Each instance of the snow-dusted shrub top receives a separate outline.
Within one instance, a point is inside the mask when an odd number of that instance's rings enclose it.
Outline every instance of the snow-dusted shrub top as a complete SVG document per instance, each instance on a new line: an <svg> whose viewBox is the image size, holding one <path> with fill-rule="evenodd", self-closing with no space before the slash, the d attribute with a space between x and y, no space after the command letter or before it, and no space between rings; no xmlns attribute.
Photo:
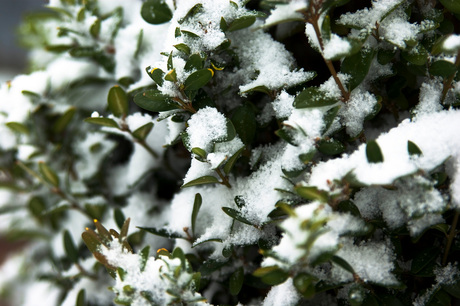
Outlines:
<svg viewBox="0 0 460 306"><path fill-rule="evenodd" d="M311 1L146 0L50 0L48 12L28 16L20 30L22 42L29 47L32 72L0 85L0 231L9 238L29 240L27 246L1 266L0 294L16 305L109 305L113 302L123 305L236 304L249 305L399 305L447 305L460 295L458 219L460 210L460 74L459 4L455 1L419 1L371 0L366 7L354 1L315 0Z"/></svg>

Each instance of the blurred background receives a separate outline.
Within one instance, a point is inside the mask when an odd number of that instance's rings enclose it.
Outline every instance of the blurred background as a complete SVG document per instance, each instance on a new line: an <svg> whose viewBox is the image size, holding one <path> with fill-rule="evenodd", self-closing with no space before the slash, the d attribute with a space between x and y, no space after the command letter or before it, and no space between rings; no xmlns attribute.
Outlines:
<svg viewBox="0 0 460 306"><path fill-rule="evenodd" d="M11 79L16 75L25 72L27 64L26 59L26 50L18 45L18 40L16 36L17 28L20 24L23 16L28 12L40 10L47 1L45 0L0 0L0 84ZM13 243L6 241L0 234L0 265L11 252L21 247L22 243ZM9 306L5 302L0 300L0 306Z"/></svg>
<svg viewBox="0 0 460 306"><path fill-rule="evenodd" d="M25 71L26 65L26 50L22 48L18 45L16 35L18 25L19 26L23 16L28 12L40 10L48 1L46 0L0 0L0 83L10 79L17 74Z"/></svg>

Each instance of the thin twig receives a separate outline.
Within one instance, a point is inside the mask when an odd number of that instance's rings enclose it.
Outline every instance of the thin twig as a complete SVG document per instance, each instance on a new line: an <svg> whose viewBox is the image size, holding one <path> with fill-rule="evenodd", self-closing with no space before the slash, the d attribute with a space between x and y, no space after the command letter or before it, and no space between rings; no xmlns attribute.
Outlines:
<svg viewBox="0 0 460 306"><path fill-rule="evenodd" d="M452 243L455 237L457 232L456 229L460 213L460 211L456 210L455 213L453 221L451 227L448 237L446 247L444 253L442 264L444 267L447 263L447 261L450 249L452 245Z"/></svg>
<svg viewBox="0 0 460 306"><path fill-rule="evenodd" d="M232 187L229 182L228 179L228 177L224 175L223 174L219 168L218 168L214 170L216 171L216 172L222 180L221 184L222 184L229 188L233 188Z"/></svg>

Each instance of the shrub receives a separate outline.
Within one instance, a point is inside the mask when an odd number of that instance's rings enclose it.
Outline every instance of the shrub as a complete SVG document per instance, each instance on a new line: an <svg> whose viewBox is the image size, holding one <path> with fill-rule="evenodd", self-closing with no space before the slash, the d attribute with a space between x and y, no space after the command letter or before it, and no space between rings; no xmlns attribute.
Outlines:
<svg viewBox="0 0 460 306"><path fill-rule="evenodd" d="M339 0L284 1L172 0L50 0L47 11L28 15L20 29L21 42L30 48L30 72L0 86L0 194L1 232L9 238L27 240L27 246L3 265L1 285L3 296L15 304L110 305L222 304L307 305L448 305L460 296L458 217L460 210L460 96L460 35L460 3L452 0L429 1L377 0L370 2Z"/></svg>

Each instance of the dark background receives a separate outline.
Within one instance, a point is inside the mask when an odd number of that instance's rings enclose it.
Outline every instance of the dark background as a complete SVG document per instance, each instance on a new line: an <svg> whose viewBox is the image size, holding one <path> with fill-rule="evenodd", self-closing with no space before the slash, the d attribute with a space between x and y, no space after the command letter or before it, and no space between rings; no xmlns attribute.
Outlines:
<svg viewBox="0 0 460 306"><path fill-rule="evenodd" d="M16 30L20 23L24 14L28 12L32 12L38 10L44 6L49 1L43 0L0 0L0 81L4 81L25 70L26 66L26 50L20 47L17 43Z"/></svg>

